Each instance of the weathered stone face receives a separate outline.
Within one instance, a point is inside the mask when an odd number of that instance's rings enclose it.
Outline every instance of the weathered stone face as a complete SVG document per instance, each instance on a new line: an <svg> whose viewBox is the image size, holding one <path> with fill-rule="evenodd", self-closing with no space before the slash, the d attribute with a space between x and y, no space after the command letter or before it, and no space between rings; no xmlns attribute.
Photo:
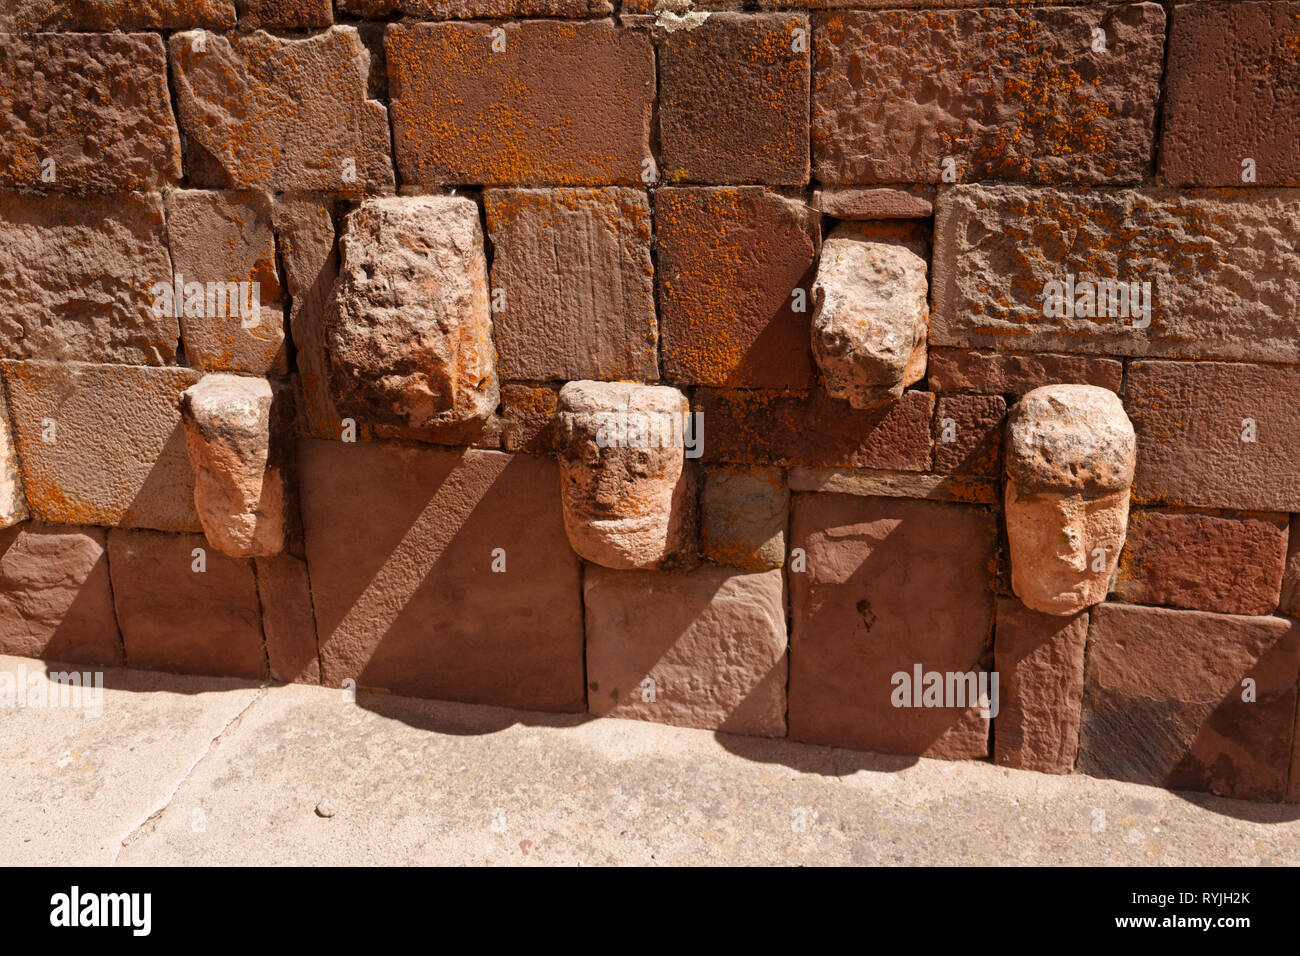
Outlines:
<svg viewBox="0 0 1300 956"><path fill-rule="evenodd" d="M836 228L823 245L817 277L813 287L812 349L828 394L859 409L868 409L900 397L904 388L924 376L928 313L927 261L901 244L872 241L869 228L847 221Z"/></svg>
<svg viewBox="0 0 1300 956"><path fill-rule="evenodd" d="M574 550L585 559L612 569L653 568L680 552L686 544L689 477L685 469L685 449L679 438L690 406L678 389L620 383L572 382L562 388L559 395L559 458L561 469L563 511L567 535Z"/></svg>
<svg viewBox="0 0 1300 956"><path fill-rule="evenodd" d="M1093 386L1066 385L1037 388L1024 396L1009 416L1005 452L1006 484L1005 510L1012 567L1012 588L1028 608L1050 614L1071 615L1104 599L1124 542L1136 449L1133 429L1116 394Z"/></svg>
<svg viewBox="0 0 1300 956"><path fill-rule="evenodd" d="M340 246L340 271L326 319L332 383L338 410L362 423L416 428L460 424L486 419L495 409L499 399L488 299L486 262L477 207L473 201L462 197L418 196L368 200L350 215Z"/></svg>
<svg viewBox="0 0 1300 956"><path fill-rule="evenodd" d="M284 547L284 491L281 470L270 463L270 416L273 392L267 380L229 375L209 375L180 396L188 457L195 475L195 506L209 543L224 554L234 557L264 557L279 553Z"/></svg>

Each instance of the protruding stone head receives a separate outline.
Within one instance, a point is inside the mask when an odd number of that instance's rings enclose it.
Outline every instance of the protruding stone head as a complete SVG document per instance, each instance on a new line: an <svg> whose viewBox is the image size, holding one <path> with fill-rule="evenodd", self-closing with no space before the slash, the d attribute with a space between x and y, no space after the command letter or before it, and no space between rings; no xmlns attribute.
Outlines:
<svg viewBox="0 0 1300 956"><path fill-rule="evenodd" d="M573 550L585 559L612 569L652 568L682 552L689 535L689 485L682 434L690 407L683 393L671 387L582 381L565 384L558 396L558 453L562 478L562 505L567 534Z"/></svg>
<svg viewBox="0 0 1300 956"><path fill-rule="evenodd" d="M1130 491L1135 465L1136 442L1133 428L1117 395L1107 389L1084 385L1056 385L1037 388L1024 395L1009 415L1005 442L1006 518L1011 557L1013 590L1026 606L1045 613L1066 617L1104 599L1125 540Z"/></svg>
<svg viewBox="0 0 1300 956"><path fill-rule="evenodd" d="M859 409L869 409L900 397L904 388L925 376L929 311L926 261L905 243L878 241L867 224L848 222L839 224L824 243L813 291L812 347L827 393Z"/></svg>
<svg viewBox="0 0 1300 956"><path fill-rule="evenodd" d="M266 379L211 373L181 395L181 410L188 456L195 478L195 505L208 542L221 553L234 557L264 557L277 554L284 548L284 495L281 469L271 462L270 424L273 390Z"/></svg>
<svg viewBox="0 0 1300 956"><path fill-rule="evenodd" d="M499 402L487 285L487 269L477 205L469 198L449 196L400 196L368 199L349 215L340 246L340 269L326 318L331 377L337 407L343 414L371 424L415 428L463 424L489 417Z"/></svg>

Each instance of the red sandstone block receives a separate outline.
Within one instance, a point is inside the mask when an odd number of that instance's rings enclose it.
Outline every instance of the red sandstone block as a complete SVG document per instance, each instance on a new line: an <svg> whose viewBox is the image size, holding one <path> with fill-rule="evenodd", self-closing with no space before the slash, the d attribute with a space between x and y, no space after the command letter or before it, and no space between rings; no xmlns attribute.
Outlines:
<svg viewBox="0 0 1300 956"><path fill-rule="evenodd" d="M1292 520L1288 548L1281 591L1279 610L1284 614L1300 617L1300 522Z"/></svg>
<svg viewBox="0 0 1300 956"><path fill-rule="evenodd" d="M787 526L789 519L790 493L783 473L778 469L754 467L708 468L701 499L702 553L705 559L719 565L754 571L780 567L785 563Z"/></svg>
<svg viewBox="0 0 1300 956"><path fill-rule="evenodd" d="M1174 7L1169 32L1166 88L1160 148L1160 174L1170 184L1218 186L1259 185L1300 185L1300 9L1300 2L1182 3Z"/></svg>
<svg viewBox="0 0 1300 956"><path fill-rule="evenodd" d="M845 220L868 221L899 219L926 219L933 215L934 188L929 186L863 188L830 186L815 191L813 203L823 214Z"/></svg>
<svg viewBox="0 0 1300 956"><path fill-rule="evenodd" d="M1006 401L1001 395L939 396L935 418L933 472L994 476L999 473L1002 425L1006 412Z"/></svg>
<svg viewBox="0 0 1300 956"><path fill-rule="evenodd" d="M339 12L359 17L385 17L400 13L416 17L434 19L494 19L510 17L573 17L602 16L613 12L613 4L605 0L337 0Z"/></svg>
<svg viewBox="0 0 1300 956"><path fill-rule="evenodd" d="M299 442L302 508L324 683L334 686L351 677L362 688L381 688L395 693L551 711L584 711L583 634L579 564L564 535L557 464L537 457L486 451L306 440Z"/></svg>
<svg viewBox="0 0 1300 956"><path fill-rule="evenodd" d="M1067 618L1031 611L1015 598L998 597L996 614L995 669L999 676L999 712L995 719L995 760L999 765L1050 773L1071 773L1077 753L1084 678L1084 652L1089 619L1086 612Z"/></svg>
<svg viewBox="0 0 1300 956"><path fill-rule="evenodd" d="M327 304L338 272L334 225L331 204L319 196L300 194L277 197L274 201L273 218L291 300L290 327L296 351L299 423L300 434L339 441L343 433L342 418L335 406L329 387L329 368L323 321ZM369 424L357 423L358 440L369 435Z"/></svg>
<svg viewBox="0 0 1300 956"><path fill-rule="evenodd" d="M1015 186L958 186L941 189L936 214L930 345L1136 356L1300 362L1300 217L1300 192L1283 190L1250 190L1185 193L1165 189L1069 190ZM1121 310L1115 297L1090 304L1088 292L1097 279L1127 283L1137 292L1138 309ZM1049 284L1074 281L1073 312L1057 313L1066 296Z"/></svg>
<svg viewBox="0 0 1300 956"><path fill-rule="evenodd" d="M407 183L538 184L578 185L641 184L644 161L650 158L650 123L655 84L652 40L642 31L619 29L609 20L574 23L535 20L505 23L457 22L393 24L386 35L395 152L402 177Z"/></svg>
<svg viewBox="0 0 1300 956"><path fill-rule="evenodd" d="M1052 384L1088 384L1120 392L1123 380L1123 363L1117 359L1047 353L1022 354L965 349L931 348L928 353L927 380L930 388L936 392L1003 394L1019 395L1041 386Z"/></svg>
<svg viewBox="0 0 1300 956"><path fill-rule="evenodd" d="M822 391L799 393L700 388L695 395L695 409L704 415L703 461L710 463L777 464L818 468L848 467L908 471L928 471L931 466L931 425L935 404L934 394L907 390L899 401L868 411L860 411L826 396Z"/></svg>
<svg viewBox="0 0 1300 956"><path fill-rule="evenodd" d="M1278 608L1287 546L1287 516L1232 517L1136 510L1131 513L1114 591L1123 601L1140 604L1163 605L1233 614L1268 615Z"/></svg>
<svg viewBox="0 0 1300 956"><path fill-rule="evenodd" d="M333 10L331 0L239 0L239 23L241 27L259 27L267 29L305 29L331 26L333 20Z"/></svg>
<svg viewBox="0 0 1300 956"><path fill-rule="evenodd" d="M184 32L171 35L169 45L181 124L186 139L191 181L195 178L195 159L205 185L274 191L320 190L353 195L369 192L391 192L394 184L386 108L368 97L368 57L355 27L334 26L325 31L302 38L277 37L263 31L229 36Z"/></svg>
<svg viewBox="0 0 1300 956"><path fill-rule="evenodd" d="M0 653L74 663L119 666L124 662L121 639L114 612L104 530L90 527L42 525L33 521L0 531Z"/></svg>
<svg viewBox="0 0 1300 956"><path fill-rule="evenodd" d="M112 525L174 531L201 531L193 500L194 478L186 454L179 410L180 394L199 380L201 373L188 369L36 362L0 362L8 392L28 503L34 517L54 523Z"/></svg>
<svg viewBox="0 0 1300 956"><path fill-rule="evenodd" d="M1300 368L1242 364L1150 361L1129 363L1124 405L1136 429L1138 450L1134 497L1141 503L1228 508L1278 512L1300 511L1300 406L1282 397L1300 394Z"/></svg>
<svg viewBox="0 0 1300 956"><path fill-rule="evenodd" d="M288 370L284 347L284 321L281 289L275 260L276 250L271 198L263 193L172 190L166 195L167 224L173 272L183 277L183 288L193 282L205 284L204 308L193 310L187 293L179 322L188 364L205 370L240 371L260 375ZM256 316L241 313L250 301L258 307ZM220 290L209 306L205 289ZM249 283L248 290L229 288L231 284ZM257 295L252 294L252 283L257 283ZM240 308L231 308L236 299Z"/></svg>
<svg viewBox="0 0 1300 956"><path fill-rule="evenodd" d="M117 614L129 667L173 672L260 679L266 677L267 668L252 561L229 558L210 548L202 534L166 534L150 531L112 529L108 536L109 565Z"/></svg>
<svg viewBox="0 0 1300 956"><path fill-rule="evenodd" d="M1237 616L1103 603L1090 612L1078 769L1091 775L1180 789L1203 790L1240 799L1281 799L1286 791L1297 705L1297 674L1300 670L1300 624L1282 618ZM1253 681L1254 701L1243 700L1245 679Z"/></svg>
<svg viewBox="0 0 1300 956"><path fill-rule="evenodd" d="M555 418L558 407L558 388L551 386L534 386L507 384L501 386L502 416L504 420L503 447L506 451L519 451L542 455L554 454L556 447Z"/></svg>
<svg viewBox="0 0 1300 956"><path fill-rule="evenodd" d="M754 388L808 388L812 381L811 332L811 288L819 241L819 217L806 204L753 186L725 188L664 188L655 197L656 241L665 378L675 383Z"/></svg>
<svg viewBox="0 0 1300 956"><path fill-rule="evenodd" d="M968 507L915 500L814 494L795 497L789 570L793 621L790 659L789 736L795 740L883 752L958 758L976 758L988 755L988 717L981 717L979 705L939 707L893 706L900 687L893 675L935 672L970 673L979 670L992 624L993 596L988 586L997 538L997 523L992 513ZM806 554L806 571L799 571L794 556L800 547Z"/></svg>
<svg viewBox="0 0 1300 956"><path fill-rule="evenodd" d="M583 575L590 713L758 736L784 736L787 674L784 586L779 569L750 574L704 566L690 572L614 571L590 564Z"/></svg>
<svg viewBox="0 0 1300 956"><path fill-rule="evenodd" d="M67 30L106 31L153 28L170 29L201 27L219 29L234 26L236 12L233 0L6 0L5 9L0 10L0 30L13 31Z"/></svg>
<svg viewBox="0 0 1300 956"><path fill-rule="evenodd" d="M138 365L161 365L174 362L180 326L171 309L153 310L155 282L172 283L162 200L157 194L105 198L39 197L0 192L0 265L4 278L0 285L0 355L9 358L98 361Z"/></svg>
<svg viewBox="0 0 1300 956"><path fill-rule="evenodd" d="M821 14L814 18L812 141L814 172L821 183L937 183L944 179L944 160L951 159L955 181L994 179L1030 182L1124 183L1141 181L1149 170L1163 57L1164 11L1155 3L1081 8L890 11ZM1092 30L1106 30L1106 51L1092 49Z"/></svg>
<svg viewBox="0 0 1300 956"><path fill-rule="evenodd" d="M166 56L161 39L153 34L114 34L103 35L73 34L0 35L0 187L81 193L121 192L159 188L181 178L180 142L169 99Z"/></svg>
<svg viewBox="0 0 1300 956"><path fill-rule="evenodd" d="M484 201L492 247L493 338L496 344L498 373L504 378L543 381L553 380L658 379L657 326L654 300L650 204L644 189L612 188L485 190Z"/></svg>
<svg viewBox="0 0 1300 956"><path fill-rule="evenodd" d="M783 13L755 14L724 12L711 15L696 27L662 32L659 41L659 116L663 178L670 182L804 184L809 178L808 114L809 110L809 24L806 16Z"/></svg>
<svg viewBox="0 0 1300 956"><path fill-rule="evenodd" d="M270 558L255 559L258 592L262 613L262 622L271 677L283 681L307 683L321 683L315 622L306 562L285 552Z"/></svg>

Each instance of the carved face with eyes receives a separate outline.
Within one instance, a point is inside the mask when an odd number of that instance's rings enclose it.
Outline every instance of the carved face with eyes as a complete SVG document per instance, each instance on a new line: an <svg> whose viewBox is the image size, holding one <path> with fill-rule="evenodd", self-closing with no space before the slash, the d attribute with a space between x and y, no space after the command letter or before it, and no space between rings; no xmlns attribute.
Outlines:
<svg viewBox="0 0 1300 956"><path fill-rule="evenodd" d="M1136 449L1133 429L1115 393L1088 385L1045 386L1027 393L1011 413L1007 427L1005 516L1011 557L1013 590L1027 607L1052 615L1069 616L1105 599L1125 538Z"/></svg>
<svg viewBox="0 0 1300 956"><path fill-rule="evenodd" d="M688 485L680 434L681 423L689 405L677 389L619 383L571 382L561 390L559 400L561 491L566 531L572 547L582 558L614 569L651 568L681 551L685 541L685 514Z"/></svg>

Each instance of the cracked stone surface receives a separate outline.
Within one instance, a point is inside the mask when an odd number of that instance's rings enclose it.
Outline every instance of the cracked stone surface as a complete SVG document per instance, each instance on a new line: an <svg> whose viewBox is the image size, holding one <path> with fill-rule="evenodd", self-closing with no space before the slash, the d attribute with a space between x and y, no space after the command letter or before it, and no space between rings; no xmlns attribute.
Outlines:
<svg viewBox="0 0 1300 956"><path fill-rule="evenodd" d="M1070 864L1249 865L1294 864L1300 856L1300 810L1293 806L1251 804L1081 776L1049 776L990 765L883 756L622 720L535 713L362 694L350 704L339 690L296 685L266 689L231 680L169 677L110 671L102 718L88 719L69 710L4 709L0 772L19 784L0 791L0 863L7 864L601 864L921 864L957 859L970 864ZM0 671L40 664L0 657ZM1106 830L1092 832L1097 809L1105 811ZM328 819L315 812L324 800L334 812Z"/></svg>

